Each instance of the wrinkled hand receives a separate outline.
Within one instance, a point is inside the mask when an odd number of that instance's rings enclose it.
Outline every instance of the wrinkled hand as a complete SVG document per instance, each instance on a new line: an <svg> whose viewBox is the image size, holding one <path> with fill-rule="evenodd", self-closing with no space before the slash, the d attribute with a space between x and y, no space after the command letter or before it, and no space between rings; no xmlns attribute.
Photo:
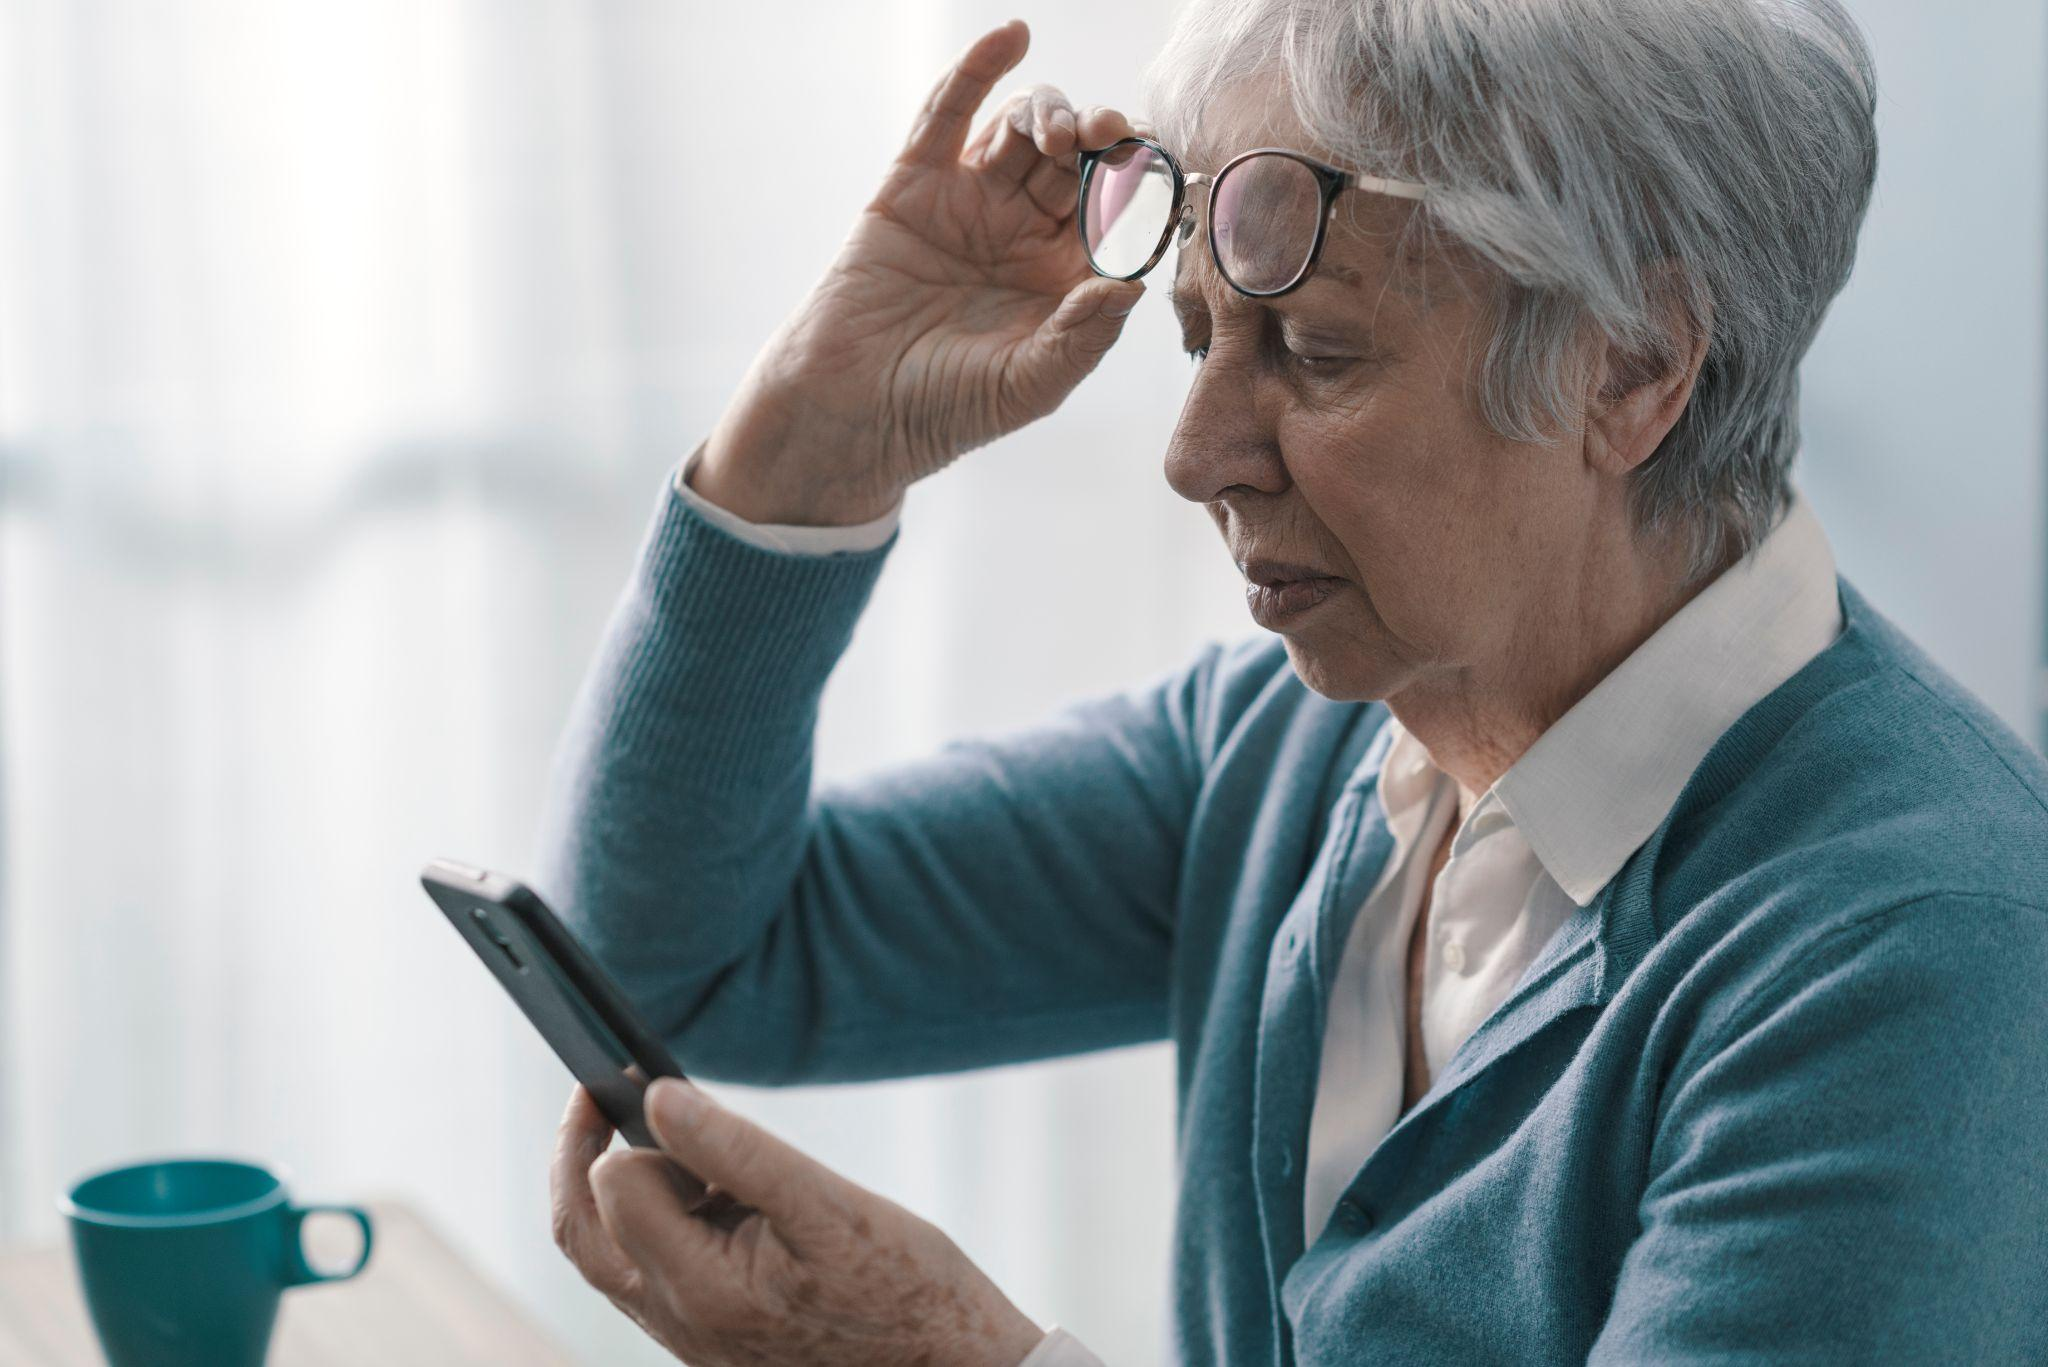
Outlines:
<svg viewBox="0 0 2048 1367"><path fill-rule="evenodd" d="M1123 114L1100 108L1078 113L1050 86L1019 92L966 144L970 120L995 83L1022 59L1030 39L1022 21L1012 21L977 40L941 79L881 187L820 284L766 346L707 443L691 487L754 522L862 522L890 510L907 487L970 450L1051 412L1109 349L1144 287L1091 274L1074 225L1078 148L1105 146L1132 131Z"/></svg>
<svg viewBox="0 0 2048 1367"><path fill-rule="evenodd" d="M677 1079L661 1079L646 1091L647 1121L663 1150L607 1149L613 1132L586 1090L576 1088L561 1126L551 1175L555 1240L586 1278L668 1350L695 1367L758 1367L763 1364L1016 1367L1043 1335L937 1228L829 1170ZM708 1202L676 1165L708 1181L714 1194Z"/></svg>

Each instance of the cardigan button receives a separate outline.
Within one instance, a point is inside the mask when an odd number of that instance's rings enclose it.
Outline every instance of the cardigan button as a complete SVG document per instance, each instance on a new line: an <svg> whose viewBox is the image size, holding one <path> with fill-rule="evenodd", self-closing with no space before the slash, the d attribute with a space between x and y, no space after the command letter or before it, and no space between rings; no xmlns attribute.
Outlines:
<svg viewBox="0 0 2048 1367"><path fill-rule="evenodd" d="M1370 1212L1356 1201L1347 1198L1339 1203L1335 1213L1335 1219L1340 1229L1355 1235L1367 1232L1373 1227L1373 1218Z"/></svg>

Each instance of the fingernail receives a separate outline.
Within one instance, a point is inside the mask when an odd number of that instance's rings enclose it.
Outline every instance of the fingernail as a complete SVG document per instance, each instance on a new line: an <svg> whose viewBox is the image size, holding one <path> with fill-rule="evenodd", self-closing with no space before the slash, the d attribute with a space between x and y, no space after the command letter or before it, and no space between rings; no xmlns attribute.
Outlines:
<svg viewBox="0 0 2048 1367"><path fill-rule="evenodd" d="M1134 309L1142 294L1133 294L1126 296L1112 296L1100 309L1101 316L1111 318L1120 318L1126 316Z"/></svg>
<svg viewBox="0 0 2048 1367"><path fill-rule="evenodd" d="M646 1103L664 1126L682 1129L694 1127L708 1102L701 1092L684 1080L675 1078L661 1078L652 1083L646 1092Z"/></svg>

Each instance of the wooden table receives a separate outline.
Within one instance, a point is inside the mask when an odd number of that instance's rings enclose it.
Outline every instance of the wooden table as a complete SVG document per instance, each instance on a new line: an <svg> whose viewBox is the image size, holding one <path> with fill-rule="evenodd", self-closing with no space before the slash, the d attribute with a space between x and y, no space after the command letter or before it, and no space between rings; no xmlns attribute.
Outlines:
<svg viewBox="0 0 2048 1367"><path fill-rule="evenodd" d="M268 1367L444 1367L572 1367L574 1361L453 1252L416 1212L396 1202L370 1203L376 1231L375 1253L368 1268L352 1282L286 1292L272 1346ZM66 1247L0 1252L0 1367L104 1367Z"/></svg>

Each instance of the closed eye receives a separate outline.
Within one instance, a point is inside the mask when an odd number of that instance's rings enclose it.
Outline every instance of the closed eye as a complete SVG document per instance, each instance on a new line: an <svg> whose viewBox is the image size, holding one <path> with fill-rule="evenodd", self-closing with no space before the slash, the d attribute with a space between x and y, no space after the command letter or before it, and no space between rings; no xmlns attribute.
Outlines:
<svg viewBox="0 0 2048 1367"><path fill-rule="evenodd" d="M1361 363L1364 358L1354 355L1335 355L1300 352L1290 348L1282 347L1282 354L1288 366L1296 371L1323 374L1334 374Z"/></svg>

